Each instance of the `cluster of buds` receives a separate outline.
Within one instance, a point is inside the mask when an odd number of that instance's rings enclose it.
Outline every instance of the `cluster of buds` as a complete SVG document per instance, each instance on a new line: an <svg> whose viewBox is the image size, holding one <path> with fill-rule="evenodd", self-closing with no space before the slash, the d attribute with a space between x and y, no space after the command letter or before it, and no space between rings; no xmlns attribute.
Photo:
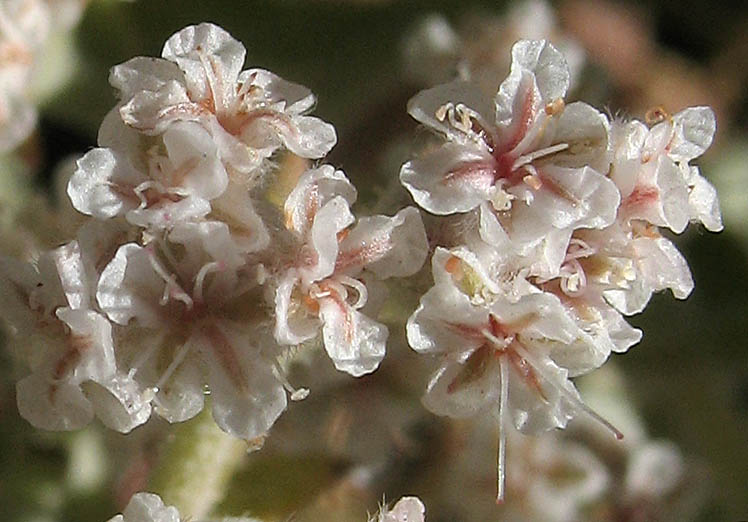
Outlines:
<svg viewBox="0 0 748 522"><path fill-rule="evenodd" d="M384 356L388 329L372 318L378 314L368 294L382 290L381 279L408 276L420 269L429 250L419 211L407 207L392 217L378 215L356 219L350 209L357 192L341 170L319 163L337 141L333 126L307 114L316 102L310 90L261 69L242 70L246 49L226 32L212 23L184 28L167 40L160 58L137 57L112 69L109 82L119 91L119 102L101 124L97 147L81 157L66 189L74 208L89 217L73 241L40 256L33 264L2 258L0 286L7 297L0 311L12 328L14 347L32 372L16 385L20 414L38 428L76 430L96 416L108 427L124 433L145 422L154 412L172 423L187 420L203 409L205 393L210 393L214 421L227 433L249 441L263 436L287 406L287 390L293 399L303 398L307 390L290 388L280 361L297 346L320 338L335 367L357 377L375 370Z"/></svg>
<svg viewBox="0 0 748 522"><path fill-rule="evenodd" d="M423 403L436 414L465 418L486 410L497 416L500 427L498 462L498 501L504 498L506 426L511 422L524 434L562 428L580 411L600 421L620 439L623 435L583 403L571 379L600 367L612 352L623 352L639 341L642 334L623 318L642 311L654 292L669 288L677 298L685 298L694 287L687 264L674 245L661 235L660 226L681 234L689 222L701 222L711 232L723 228L715 190L690 163L710 146L716 128L713 112L707 107L690 108L672 116L661 112L651 114L648 122L613 120L583 102L564 103L570 80L569 69L561 53L545 40L520 40L512 49L511 71L491 100L478 86L463 78L420 92L409 102L409 114L440 136L438 143L402 166L399 178L421 208L442 218L434 224L432 268L434 283L407 324L408 343L417 352L438 355L442 363L430 381Z"/></svg>

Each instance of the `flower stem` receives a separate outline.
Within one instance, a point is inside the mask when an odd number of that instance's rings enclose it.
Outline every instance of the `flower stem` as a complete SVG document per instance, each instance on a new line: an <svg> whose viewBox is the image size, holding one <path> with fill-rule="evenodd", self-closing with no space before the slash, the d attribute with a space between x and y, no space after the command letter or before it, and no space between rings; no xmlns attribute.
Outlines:
<svg viewBox="0 0 748 522"><path fill-rule="evenodd" d="M221 431L214 422L207 406L197 417L176 427L160 458L159 463L152 476L149 485L149 490L160 495L166 504L176 506L184 519L202 518L210 514L216 503L223 498L227 485L247 451L247 443Z"/></svg>

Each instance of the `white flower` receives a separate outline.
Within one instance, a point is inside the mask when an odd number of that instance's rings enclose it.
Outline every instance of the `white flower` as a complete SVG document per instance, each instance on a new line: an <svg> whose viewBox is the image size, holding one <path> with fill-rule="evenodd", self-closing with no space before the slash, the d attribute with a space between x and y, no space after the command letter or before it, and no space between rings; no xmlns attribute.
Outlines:
<svg viewBox="0 0 748 522"><path fill-rule="evenodd" d="M498 243L501 235L510 237L517 245L533 245L553 229L603 227L613 222L620 195L614 184L600 172L607 172L609 163L607 118L581 101L565 106L562 99L568 87L568 70L561 54L546 41L525 41L517 42L512 51L512 72L501 85L493 101L485 99L478 89L466 82L458 81L421 92L409 102L409 111L413 117L444 135L447 141L437 149L403 165L400 175L402 182L420 206L432 213L443 215L481 208L481 233L488 242Z"/></svg>
<svg viewBox="0 0 748 522"><path fill-rule="evenodd" d="M642 122L615 123L613 132L615 157L611 176L620 190L622 198L619 218L627 220L642 219L658 226L664 226L680 234L690 221L701 221L709 231L720 231L723 227L715 189L700 175L697 167L689 165L690 161L701 155L711 144L716 127L714 113L707 107L694 107L686 109L648 129Z"/></svg>
<svg viewBox="0 0 748 522"><path fill-rule="evenodd" d="M342 173L326 166L306 172L287 199L285 207L287 227L295 234L298 242L298 253L292 265L280 278L275 297L276 320L275 337L280 344L298 344L316 336L321 324L325 348L337 369L358 376L375 370L384 356L387 328L358 311L367 303L368 290L363 280L363 269L380 279L412 275L422 266L428 249L425 233L417 209L407 207L393 217L377 216L360 219L357 225L349 230L355 220L348 207L355 196L355 191Z"/></svg>
<svg viewBox="0 0 748 522"><path fill-rule="evenodd" d="M375 522L425 522L425 507L418 497L403 497L389 510L382 509Z"/></svg>
<svg viewBox="0 0 748 522"><path fill-rule="evenodd" d="M314 106L314 97L306 88L286 81L267 71L260 69L241 70L245 55L245 48L224 30L212 24L204 23L183 29L167 40L162 52L163 59L135 58L112 69L109 82L121 92L122 104L119 110L123 121L131 127L150 134L161 134L173 121L184 120L197 121L210 132L217 145L220 158L241 173L249 173L281 146L302 157L322 158L337 141L333 127L316 118L303 115Z"/></svg>
<svg viewBox="0 0 748 522"><path fill-rule="evenodd" d="M1 311L16 335L14 340L32 373L17 383L17 401L20 414L35 426L52 430L77 430L89 423L95 414L110 428L126 433L146 420L150 413L150 407L139 400L130 380L117 372L111 325L105 317L91 308L89 283L79 245L75 241L40 256L35 269L14 263L3 264L0 285L10 298Z"/></svg>
<svg viewBox="0 0 748 522"><path fill-rule="evenodd" d="M569 378L569 370L562 364L565 359L575 362L575 372L588 371L603 362L606 354L601 359L589 338L568 315L558 299L551 294L539 292L523 295L515 302L498 295L486 303L476 304L447 277L438 274L441 269L451 273L449 252L438 248L433 261L435 286L422 297L420 305L407 323L407 335L410 346L420 353L441 355L441 365L430 381L423 403L434 413L455 417L467 417L486 410L497 414L500 427L499 462L499 500L504 496L504 446L507 415L511 415L517 429L526 433L536 433L562 427L577 413L582 411L596 418L620 437L620 433L584 405Z"/></svg>
<svg viewBox="0 0 748 522"><path fill-rule="evenodd" d="M129 354L126 365L143 390L153 390L157 413L172 422L187 420L203 408L203 386L207 383L211 391L214 418L221 429L240 438L251 439L265 434L286 406L285 393L258 341L255 322L242 317L242 300L253 300L251 292L257 285L256 275L243 271L243 260L224 223L207 221L179 225L172 230L167 241L142 247L132 243L122 245L102 274L97 289L97 299L100 307L115 324L122 325L132 336L129 347L119 348Z"/></svg>
<svg viewBox="0 0 748 522"><path fill-rule="evenodd" d="M68 193L75 209L99 219L106 219L123 214L130 223L147 228L168 229L179 223L205 217L211 210L210 200L217 198L225 191L228 184L228 176L217 155L216 147L211 137L203 127L193 122L176 122L163 133L161 146L163 153L156 147L146 151L144 164L137 167L132 163L140 159L139 150L119 150L107 148L98 148L89 152L78 161L78 167L68 183Z"/></svg>
<svg viewBox="0 0 748 522"><path fill-rule="evenodd" d="M32 131L36 123L36 111L28 97L28 85L32 76L34 61L49 33L51 22L49 8L46 3L40 0L8 0L0 4L0 151L8 151L24 140Z"/></svg>

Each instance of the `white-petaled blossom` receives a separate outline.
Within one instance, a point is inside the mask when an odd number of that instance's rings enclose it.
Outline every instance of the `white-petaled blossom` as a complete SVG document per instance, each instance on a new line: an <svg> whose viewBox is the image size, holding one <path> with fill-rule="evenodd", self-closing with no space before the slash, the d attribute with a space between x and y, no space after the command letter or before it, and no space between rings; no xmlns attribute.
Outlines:
<svg viewBox="0 0 748 522"><path fill-rule="evenodd" d="M584 405L569 378L569 370L564 361L569 360L578 372L587 371L601 364L607 353L600 360L589 338L569 316L557 297L547 293L533 292L511 301L499 294L477 305L461 287L465 281L463 261L442 249L437 249L433 262L435 286L424 295L418 308L407 322L408 343L417 352L439 355L441 359L440 367L430 381L423 403L434 413L460 418L486 411L496 414L500 425L498 499L504 499L504 450L507 424L510 415L517 429L526 433L535 433L564 427L575 414L582 411L607 424ZM475 288L479 274L473 271L471 289ZM457 274L456 281L442 272ZM608 425L619 437L618 431Z"/></svg>
<svg viewBox="0 0 748 522"><path fill-rule="evenodd" d="M1 312L11 328L12 342L32 372L17 383L18 412L33 425L44 429L63 430L79 429L89 423L96 414L107 427L126 433L146 420L151 408L140 400L133 382L117 370L111 324L105 317L91 308L92 293L78 242L74 241L42 255L34 266L4 259L0 268L0 284L6 297Z"/></svg>
<svg viewBox="0 0 748 522"><path fill-rule="evenodd" d="M50 31L51 22L49 8L43 0L10 0L0 4L0 71L0 150L5 151L10 150L27 137L33 129L36 122L36 111L25 93L31 75L35 57Z"/></svg>
<svg viewBox="0 0 748 522"><path fill-rule="evenodd" d="M425 232L418 211L413 208L405 208L393 217L377 216L362 218L353 226L355 219L348 207L355 197L355 191L343 174L328 165L304 172L295 189L289 194L285 205L286 225L295 237L297 254L291 265L281 277L275 297L276 318L275 337L283 345L298 344L316 336L321 325L324 345L336 368L356 376L375 371L384 355L388 329L359 311L366 305L368 294L364 273L369 273L378 279L409 276L421 268L428 249Z"/></svg>
<svg viewBox="0 0 748 522"><path fill-rule="evenodd" d="M0 5L0 152L7 152L16 147L30 135L36 125L38 100L60 82L55 73L49 74L45 62L52 46L61 46L54 36L70 29L79 19L87 0L4 0Z"/></svg>
<svg viewBox="0 0 748 522"><path fill-rule="evenodd" d="M123 337L120 350L128 355L126 365L144 390L153 390L157 412L171 422L187 420L203 408L203 384L207 383L211 391L214 418L221 429L240 438L250 439L263 435L286 407L286 396L253 332L254 323L241 321L242 300L253 299L252 292L257 285L256 273L239 271L242 260L224 222L205 222L184 224L174 228L166 241L142 246L132 243L122 245L101 276L96 293L98 304L113 322L134 332L141 330L148 340L128 347Z"/></svg>
<svg viewBox="0 0 748 522"><path fill-rule="evenodd" d="M226 190L228 179L226 171L218 158L216 146L210 134L199 124L192 122L176 122L163 133L160 141L145 151L145 159L132 150L117 150L109 148L95 148L78 161L78 167L68 183L68 193L75 209L99 219L106 219L123 214L131 224L154 229L168 229L176 224L205 217L211 210L210 200L217 198Z"/></svg>
<svg viewBox="0 0 748 522"><path fill-rule="evenodd" d="M408 496L410 497L403 497L390 509L383 508L375 520L371 520L371 522L425 522L425 507L418 497Z"/></svg>
<svg viewBox="0 0 748 522"><path fill-rule="evenodd" d="M87 216L76 242L40 257L36 267L3 259L0 285L10 296L0 311L14 332L39 331L23 354L32 374L19 384L19 408L33 424L55 429L81 427L96 414L108 427L125 432L146 421L153 411L170 422L186 421L203 409L207 392L215 421L225 432L247 440L263 437L287 406L286 389L298 400L308 391L290 388L281 362L300 344L322 333L324 346L338 368L356 376L375 370L384 355L388 328L369 317L377 312L368 300L369 286L379 288L381 279L410 276L421 268L429 247L419 211L406 207L394 216L355 218L349 208L357 192L342 172L326 165L310 169L309 159L322 158L336 142L334 127L308 115L316 100L309 90L260 69L242 70L245 48L224 30L210 23L184 28L166 41L161 58L138 57L113 68L109 78L121 100L106 116L98 133L98 146L80 158L66 188L74 208Z"/></svg>
<svg viewBox="0 0 748 522"><path fill-rule="evenodd" d="M151 493L141 492L133 495L123 512L111 518L108 522L182 522L193 521L189 517L185 519L180 518L180 514L176 507L165 505L162 499L158 495ZM202 520L202 522L259 522L255 518L223 518L219 520L215 519L211 521L207 520ZM201 522L199 519L193 522Z"/></svg>
<svg viewBox="0 0 748 522"><path fill-rule="evenodd" d="M608 122L604 115L580 101L566 106L563 101L569 82L568 68L561 54L546 41L521 41L513 47L512 73L501 85L494 100L487 99L476 87L465 81L457 81L421 92L409 102L409 112L417 120L444 135L446 141L440 147L404 164L400 172L401 181L421 207L440 216L479 208L482 214L481 233L488 242L501 243L508 236L517 246L534 245L553 229L605 227L613 221L620 197L615 185L605 176L610 162L608 150Z"/></svg>
<svg viewBox="0 0 748 522"><path fill-rule="evenodd" d="M478 86L464 78L420 92L409 102L410 115L442 136L443 141L402 166L399 178L421 208L438 216L448 216L452 232L441 232L438 217L433 219L433 287L424 295L407 325L408 342L415 351L439 355L441 364L429 383L423 403L437 414L463 418L485 410L498 410L501 437L499 445L499 500L503 497L505 418L510 412L519 431L536 432L562 427L579 411L589 414L620 438L621 433L583 404L570 379L600 367L612 352L624 352L641 340L641 332L628 324L624 316L642 312L654 292L670 289L676 298L686 298L694 287L688 265L674 244L660 234L660 225L681 233L690 221L701 221L709 231L723 228L715 190L689 162L702 154L711 142L716 127L712 111L704 106L686 109L673 116L664 115L650 127L637 121L610 123L606 116L580 101L566 105L563 100L569 85L569 71L560 53L546 41L523 40L513 46L511 71L492 100L486 99Z"/></svg>
<svg viewBox="0 0 748 522"><path fill-rule="evenodd" d="M237 171L247 175L281 146L302 157L322 158L336 142L334 127L314 117L304 116L315 104L315 98L307 88L286 81L268 71L260 69L242 70L245 54L244 46L224 30L212 24L204 23L185 28L171 37L164 46L161 59L138 57L113 68L109 81L120 91L122 102L118 112L127 125L149 134L160 134L174 121L183 120L199 122L210 132L217 146L221 159Z"/></svg>
<svg viewBox="0 0 748 522"><path fill-rule="evenodd" d="M677 233L681 233L690 221L702 222L708 230L715 232L722 230L722 221L716 191L710 183L700 175L698 168L688 163L701 155L711 144L716 128L714 113L707 107L692 107L671 116L664 115L664 120L649 128L639 121L615 122L613 134L614 159L611 177L620 190L622 198L619 217L626 220L645 220L654 225L666 227Z"/></svg>

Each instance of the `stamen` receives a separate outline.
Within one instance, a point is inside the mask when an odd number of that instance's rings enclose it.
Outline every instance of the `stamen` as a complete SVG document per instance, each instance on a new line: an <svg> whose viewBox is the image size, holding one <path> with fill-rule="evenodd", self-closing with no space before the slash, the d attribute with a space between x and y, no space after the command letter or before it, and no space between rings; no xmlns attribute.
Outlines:
<svg viewBox="0 0 748 522"><path fill-rule="evenodd" d="M543 184L540 178L536 175L527 175L523 177L523 182L535 190L539 190Z"/></svg>
<svg viewBox="0 0 748 522"><path fill-rule="evenodd" d="M133 189L135 193L141 202L139 208L144 209L149 206L149 202L145 192L150 189L155 189L157 192L162 193L166 190L164 188L159 182L152 180L148 180L143 182L138 185Z"/></svg>
<svg viewBox="0 0 748 522"><path fill-rule="evenodd" d="M536 160L555 153L565 150L569 148L569 144L565 143L560 143L545 148L534 151L518 157L513 164L511 170L515 171L524 166Z"/></svg>
<svg viewBox="0 0 748 522"><path fill-rule="evenodd" d="M504 339L500 339L487 329L481 330L481 334L493 344L495 348L503 351L509 344L513 341L514 337L510 336Z"/></svg>
<svg viewBox="0 0 748 522"><path fill-rule="evenodd" d="M193 299L199 303L203 302L203 292L204 280L208 273L220 270L223 266L223 264L217 261L207 263L201 267L195 279L195 283L193 287Z"/></svg>
<svg viewBox="0 0 748 522"><path fill-rule="evenodd" d="M569 261L573 259L585 258L593 255L597 253L596 249L589 246L584 240L577 238L572 238L569 243L566 256L564 261Z"/></svg>
<svg viewBox="0 0 748 522"><path fill-rule="evenodd" d="M357 310L365 306L368 299L368 289L360 280L347 276L337 276L337 278L341 283L354 289L357 293L357 299L355 303L350 306Z"/></svg>
<svg viewBox="0 0 748 522"><path fill-rule="evenodd" d="M146 350L135 360L130 369L128 373L128 378L132 378L136 375L138 371L150 358L155 352L160 345L162 341L163 336L159 336L151 346Z"/></svg>
<svg viewBox="0 0 748 522"><path fill-rule="evenodd" d="M436 119L440 122L442 122L446 119L447 111L453 108L453 104L450 102L447 103L441 106L436 110L435 115Z"/></svg>
<svg viewBox="0 0 748 522"><path fill-rule="evenodd" d="M539 363L518 341L513 344L513 349L527 361L530 365L548 384L554 388L567 400L580 410L599 423L608 430L619 440L623 439L624 435L608 421L601 416L584 403L580 398L576 397L564 387L558 385L548 376L547 376Z"/></svg>
<svg viewBox="0 0 748 522"><path fill-rule="evenodd" d="M297 389L292 386L287 379L284 373L280 368L276 360L271 368L275 376L280 382L284 388L290 395L290 399L295 402L303 400L307 398L310 392L310 389L302 387Z"/></svg>
<svg viewBox="0 0 748 522"><path fill-rule="evenodd" d="M577 259L571 259L564 264L561 275L560 285L563 292L572 297L576 297L582 294L586 287L586 275L583 268Z"/></svg>
<svg viewBox="0 0 748 522"><path fill-rule="evenodd" d="M506 455L506 414L508 398L508 371L507 362L504 357L499 358L500 372L500 387L499 410L499 436L497 454L497 494L496 503L501 505L504 501L505 495Z"/></svg>
<svg viewBox="0 0 748 522"><path fill-rule="evenodd" d="M159 389L165 384L185 358L190 349L191 345L189 340L181 346L165 371L154 386Z"/></svg>
<svg viewBox="0 0 748 522"><path fill-rule="evenodd" d="M166 271L156 259L155 255L151 249L148 249L148 256L150 264L154 270L164 281L166 283L163 294L160 300L160 305L165 305L168 301L170 297L182 301L190 310L193 306L193 300L179 285L176 281L176 274L168 274Z"/></svg>

